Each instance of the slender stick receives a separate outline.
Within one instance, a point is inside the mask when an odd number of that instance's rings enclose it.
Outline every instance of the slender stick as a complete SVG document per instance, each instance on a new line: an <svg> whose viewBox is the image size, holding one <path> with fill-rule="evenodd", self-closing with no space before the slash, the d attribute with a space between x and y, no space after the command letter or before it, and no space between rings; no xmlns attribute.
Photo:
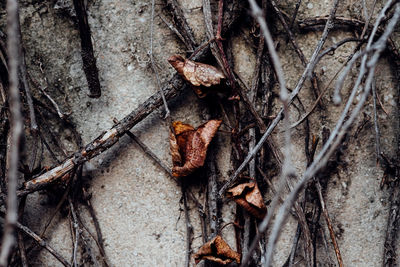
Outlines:
<svg viewBox="0 0 400 267"><path fill-rule="evenodd" d="M185 185L183 185L181 186L182 192L182 196L183 200L185 217L186 227L186 246L185 267L189 267L190 265L191 245L191 239L192 235L193 227L190 222L190 220L187 202L186 190Z"/></svg>
<svg viewBox="0 0 400 267"><path fill-rule="evenodd" d="M150 39L150 49L148 53L150 58L151 64L152 69L156 78L157 84L165 109L165 118L169 118L170 116L170 112L165 95L162 89L161 82L157 71L156 70L153 55L153 42L154 24L154 20L155 4L155 0L152 0L151 20Z"/></svg>
<svg viewBox="0 0 400 267"><path fill-rule="evenodd" d="M152 152L149 147L142 142L138 137L131 132L127 130L126 134L139 145L144 152L151 158L166 172L172 177L173 177L171 169Z"/></svg>
<svg viewBox="0 0 400 267"><path fill-rule="evenodd" d="M98 69L96 65L96 59L94 53L91 37L91 33L85 6L85 0L73 0L74 5L80 34L81 44L81 54L83 65L83 69L88 83L89 91L89 97L95 98L99 98L101 95L101 89L98 72Z"/></svg>
<svg viewBox="0 0 400 267"><path fill-rule="evenodd" d="M377 162L380 158L381 160L381 156L380 137L380 132L378 120L377 107L377 101L376 84L375 79L372 84L373 102L374 123L375 134L376 150Z"/></svg>
<svg viewBox="0 0 400 267"><path fill-rule="evenodd" d="M182 10L177 0L166 0L168 6L170 7L173 18L177 27L177 31L182 38L183 41L186 47L187 47L192 53L193 51L197 45L194 38L192 31L185 18Z"/></svg>
<svg viewBox="0 0 400 267"><path fill-rule="evenodd" d="M3 235L2 240L0 256L0 266L6 266L12 249L15 243L15 227L18 217L18 204L16 190L17 190L18 174L18 166L20 158L20 144L23 133L23 121L21 111L21 106L19 92L18 70L21 63L20 47L18 31L18 0L7 0L6 8L7 10L7 44L9 71L9 103L11 118L11 144L7 154L9 165L8 171L6 172L7 184L7 210Z"/></svg>
<svg viewBox="0 0 400 267"><path fill-rule="evenodd" d="M79 238L80 234L79 233L79 229L77 217L73 204L71 199L69 197L68 202L69 200L70 211L72 215L73 228L75 229L75 233L74 236L75 238L73 244L73 257L72 255L73 261L73 266L76 267L77 267L77 256L78 250Z"/></svg>
<svg viewBox="0 0 400 267"><path fill-rule="evenodd" d="M298 0L295 7L295 10L289 25L289 29L292 29L298 13L298 11L300 7L302 0Z"/></svg>
<svg viewBox="0 0 400 267"><path fill-rule="evenodd" d="M335 80L341 70L344 68L348 61L344 63L343 63L339 70L336 73L329 81L327 85L324 88L314 103L309 111L300 119L296 122L291 125L291 129L296 127L306 120L310 114L314 111L322 97L324 96L332 82ZM328 48L322 52L321 53L316 60L316 62L319 62L322 57L326 55L330 52L336 50L337 48L345 43L353 41L360 41L359 39L355 38L348 38L339 42Z"/></svg>
<svg viewBox="0 0 400 267"><path fill-rule="evenodd" d="M282 25L285 29L287 33L289 39L304 67L305 66L306 68L307 63L308 63L301 49L298 45L291 30L282 14L281 10L278 7L275 1L273 0L269 0L273 8L278 15L279 20L280 20ZM314 71L312 71L311 74L311 83L313 92L315 96L322 93L319 87L317 77Z"/></svg>
<svg viewBox="0 0 400 267"><path fill-rule="evenodd" d="M331 239L333 244L339 267L344 267L343 262L340 251L334 232L331 220L322 194L322 189L319 180L315 180L315 184L318 194L319 199L321 206L323 215L324 215L326 222L327 223Z"/></svg>
<svg viewBox="0 0 400 267"><path fill-rule="evenodd" d="M218 199L217 195L218 191L217 180L217 173L214 153L210 153L208 157L207 163L208 189L208 213L210 230L210 234L208 238L210 240L214 238L218 234L219 230L218 211ZM212 148L213 151L216 148Z"/></svg>
<svg viewBox="0 0 400 267"><path fill-rule="evenodd" d="M35 240L40 246L44 248L48 251L61 263L65 266L69 267L71 266L65 258L49 245L48 245L46 241L44 240L39 236L27 227L17 222L16 225L17 228L22 231L29 236Z"/></svg>
<svg viewBox="0 0 400 267"><path fill-rule="evenodd" d="M22 267L27 267L29 266L27 257L25 245L23 236L24 235L20 232L17 233L18 242L18 246L20 255L21 263ZM20 201L18 211L18 219L19 221L23 221L23 217L26 201L26 197L22 197Z"/></svg>
<svg viewBox="0 0 400 267"><path fill-rule="evenodd" d="M19 48L20 49L19 54L21 57L21 62L19 67L19 71L21 75L21 80L25 91L26 99L28 105L30 121L30 126L31 130L35 136L36 137L37 136L37 132L39 128L37 124L36 119L33 103L31 92L27 78L27 73L25 60L25 56L22 43L22 35L21 31L20 22L18 18L18 33L20 45ZM18 13L18 17L19 19L19 15Z"/></svg>

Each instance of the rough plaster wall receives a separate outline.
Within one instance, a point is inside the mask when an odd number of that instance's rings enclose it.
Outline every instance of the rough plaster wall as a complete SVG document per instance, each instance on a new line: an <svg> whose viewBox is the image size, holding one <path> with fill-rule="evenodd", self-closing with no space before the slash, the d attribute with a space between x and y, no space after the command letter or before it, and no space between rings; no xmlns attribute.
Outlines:
<svg viewBox="0 0 400 267"><path fill-rule="evenodd" d="M76 27L69 16L54 8L54 1L22 1L21 12L22 31L26 47L28 68L35 77L44 78L39 69L41 64L51 86L48 90L66 112L72 112L71 116L83 138L85 144L105 130L111 127L113 118L121 119L156 91L156 85L148 60L151 3L146 1L98 1L89 1L89 16L102 87L102 96L99 100L87 97L87 87L81 64L79 35ZM99 218L105 240L107 257L114 266L183 266L186 231L180 202L181 196L180 187L128 138L124 138L106 153L86 163L85 172L93 177L90 190L93 195L92 202ZM388 196L385 190L378 189L383 170L376 166L373 128L369 124L350 145L343 158L347 165L339 167L339 173L330 178L326 200L345 264L349 266L380 266L388 208ZM383 150L393 156L395 147L396 113L394 100L396 96L394 79L386 61L377 69L377 85L383 104L389 115L380 112ZM167 126L160 118L162 112L155 112L132 130L165 162L170 163ZM155 20L154 55L163 81L167 80L174 72L165 59L171 54L180 52L184 49L157 16ZM205 120L204 111L206 107L191 91L187 91L171 104L173 118L197 125ZM254 49L245 39L235 36L232 46L235 58L235 70L249 84L255 60ZM69 260L71 253L70 227L65 216L58 216L50 228L49 242ZM279 50L289 89L294 87L303 70L301 63L290 45L281 40ZM338 63L351 53L354 44L347 44L340 49L332 56L327 56L316 68L323 88L339 68ZM328 109L322 114L317 111L310 118L311 132L319 136L323 125L331 129L344 106L333 106L330 102L331 90L324 99ZM182 0L181 4L199 43L204 40L204 28L200 1ZM281 266L289 253L296 227L296 220L290 217L279 241L274 260L274 266ZM38 198L36 194L30 198L26 218L28 223L36 232L54 208L38 204ZM227 134L219 133L216 141L219 153L218 166L221 174L220 181L227 178L230 169L229 142ZM293 161L299 177L305 168L303 127L299 126L293 133ZM331 0L303 2L299 18L327 14L331 6ZM320 32L298 36L298 42L308 59L320 36ZM201 245L201 230L197 211L191 202L191 218L194 228L193 251ZM59 266L58 262L44 250L34 261L35 265ZM337 14L345 16L362 16L356 4L350 5L343 3ZM315 99L311 95L308 82L299 95L307 111ZM234 205L230 203L224 206L224 224L233 221ZM319 249L320 253L330 258L332 263L336 262L327 232L328 253L322 245ZM351 34L335 32L328 39L327 46ZM226 227L222 233L231 246L235 247L231 227ZM294 2L281 3L289 14L293 10ZM292 122L299 118L298 110L291 108ZM369 100L365 113L371 117L372 102ZM278 127L273 138L277 143L281 144ZM161 2L157 1L156 13L162 12ZM348 95L349 85L342 93ZM274 109L280 108L276 101Z"/></svg>

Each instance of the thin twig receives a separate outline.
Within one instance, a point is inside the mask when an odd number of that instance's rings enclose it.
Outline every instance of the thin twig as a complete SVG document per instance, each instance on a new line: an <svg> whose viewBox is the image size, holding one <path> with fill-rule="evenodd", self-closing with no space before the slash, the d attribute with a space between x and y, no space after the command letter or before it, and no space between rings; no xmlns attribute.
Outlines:
<svg viewBox="0 0 400 267"><path fill-rule="evenodd" d="M20 252L21 265L24 267L28 267L29 265L26 252L24 240L23 236L21 232L18 232L17 234L18 242L19 254ZM23 221L24 208L25 208L26 201L26 197L22 197L20 203L19 202L18 219L19 221Z"/></svg>
<svg viewBox="0 0 400 267"><path fill-rule="evenodd" d="M317 190L319 199L324 217L328 227L330 235L334 248L339 267L344 267L343 262L339 247L336 240L335 235L332 224L322 193L322 189L319 180L315 180L315 186Z"/></svg>
<svg viewBox="0 0 400 267"><path fill-rule="evenodd" d="M157 86L161 95L162 100L165 108L165 114L164 118L166 119L170 117L170 112L165 95L162 89L161 82L157 71L156 70L153 55L153 42L154 24L154 20L155 4L155 0L152 0L151 19L150 38L150 49L148 53L151 62L151 66L157 81Z"/></svg>
<svg viewBox="0 0 400 267"><path fill-rule="evenodd" d="M18 70L21 63L20 47L18 31L18 0L7 0L6 4L7 14L7 44L9 71L9 98L8 98L11 117L11 128L10 133L11 143L7 155L9 166L8 170L6 171L7 183L7 210L1 246L0 259L0 266L7 266L8 258L15 243L15 238L14 234L18 216L17 186L18 178L18 166L20 158L20 144L23 133L23 121L21 111L21 106L19 92Z"/></svg>
<svg viewBox="0 0 400 267"><path fill-rule="evenodd" d="M58 116L61 120L65 120L67 118L69 114L62 112L62 111L55 100L46 92L47 87L41 85L28 74L28 77L35 87L39 89L43 94L50 102L53 106L56 111ZM41 71L44 76L44 79L48 87L48 81L46 77L43 69L41 65L39 66ZM34 97L34 101L37 102L37 101Z"/></svg>
<svg viewBox="0 0 400 267"><path fill-rule="evenodd" d="M295 7L295 11L294 12L291 20L289 25L289 29L292 29L298 13L298 11L300 7L302 0L298 0Z"/></svg>
<svg viewBox="0 0 400 267"><path fill-rule="evenodd" d="M84 0L73 0L75 10L80 34L81 44L81 54L84 72L88 83L89 92L89 97L95 98L99 98L101 95L101 88L99 78L98 69L96 65L96 59L94 53L92 42L92 38L87 14Z"/></svg>
<svg viewBox="0 0 400 267"><path fill-rule="evenodd" d="M185 40L181 33L180 33L176 27L170 23L169 23L165 17L160 14L157 15L161 18L161 19L168 27L171 31L175 33L180 40L184 43L185 43Z"/></svg>
<svg viewBox="0 0 400 267"><path fill-rule="evenodd" d="M210 234L208 238L210 240L214 238L218 234L219 230L218 211L218 197L217 192L218 194L217 179L217 172L215 164L215 158L214 153L209 153L207 164L208 187L208 213L210 230Z"/></svg>
<svg viewBox="0 0 400 267"><path fill-rule="evenodd" d="M312 108L300 119L296 122L291 125L291 129L296 127L302 123L303 121L307 119L310 114L314 111L322 97L324 96L328 89L330 85L336 78L340 71L341 71L348 61L344 63L343 63L341 67L329 81L327 85L325 87L312 106ZM348 38L339 42L328 48L322 52L321 53L316 60L316 62L319 62L322 58L322 57L326 55L330 52L335 50L342 45L348 42L355 41L360 41L359 39L355 38Z"/></svg>
<svg viewBox="0 0 400 267"><path fill-rule="evenodd" d="M192 31L185 18L182 10L177 0L166 0L168 6L169 6L179 34L182 38L185 45L190 52L193 52L197 45L194 38Z"/></svg>
<svg viewBox="0 0 400 267"><path fill-rule="evenodd" d="M172 172L172 170L160 159L152 152L150 148L146 145L134 134L130 131L127 131L126 133L135 143L139 145L144 152L152 159L165 171L172 177L173 177ZM114 123L118 123L119 122L115 119L114 118Z"/></svg>
<svg viewBox="0 0 400 267"><path fill-rule="evenodd" d="M71 266L65 258L48 244L47 243L47 242L27 227L17 222L16 225L17 228L22 231L33 239L42 247L48 251L62 264L65 266L69 267Z"/></svg>
<svg viewBox="0 0 400 267"><path fill-rule="evenodd" d="M214 40L215 39L213 23L212 18L211 7L210 0L203 0L203 12L206 30L206 34L208 39L210 40ZM218 48L215 42L211 42L210 45L210 49L218 64L226 74L226 71L218 50Z"/></svg>
<svg viewBox="0 0 400 267"><path fill-rule="evenodd" d="M305 66L306 67L308 62L299 46L298 45L291 30L282 14L281 10L278 7L274 0L269 0L273 8L278 15L278 17L282 25L285 29L287 33L289 39L304 67ZM314 95L316 96L321 93L321 91L319 87L318 82L316 75L314 71L312 71L311 74L311 83Z"/></svg>
<svg viewBox="0 0 400 267"><path fill-rule="evenodd" d="M186 227L186 246L185 267L189 267L190 265L191 245L191 238L193 230L193 226L191 225L190 220L187 202L186 191L184 187L186 186L182 185L181 187L182 191L182 196L183 200L185 217Z"/></svg>
<svg viewBox="0 0 400 267"><path fill-rule="evenodd" d="M30 127L32 132L35 137L37 136L38 126L36 120L35 113L33 105L32 97L30 87L27 78L27 72L25 60L25 54L23 48L21 28L19 18L18 20L18 33L20 45L19 48L20 49L19 54L21 57L21 62L19 67L19 71L21 75L21 80L25 91L26 99L28 105L30 121ZM19 13L18 16L19 17Z"/></svg>
<svg viewBox="0 0 400 267"><path fill-rule="evenodd" d="M377 98L376 87L376 83L375 78L372 84L373 102L374 123L375 134L376 150L377 162L380 158L381 160L381 156L380 137L380 132L378 120L377 107Z"/></svg>
<svg viewBox="0 0 400 267"><path fill-rule="evenodd" d="M288 267L292 267L294 262L296 252L298 244L298 243L300 239L301 229L299 224L296 231L296 234L293 240L293 243L290 255L288 259Z"/></svg>
<svg viewBox="0 0 400 267"><path fill-rule="evenodd" d="M100 253L102 257L103 261L106 266L110 266L110 265L107 260L107 257L105 252L103 236L102 234L100 225L96 215L96 213L93 207L89 196L88 195L87 191L82 186L82 191L84 195L86 200L85 204L88 209L94 225L97 237L95 240L99 248ZM88 230L89 234L92 234L89 232Z"/></svg>
<svg viewBox="0 0 400 267"><path fill-rule="evenodd" d="M69 203L70 211L72 215L72 225L75 230L73 246L73 257L72 255L73 261L73 266L76 267L77 267L78 263L77 262L77 258L79 239L80 234L79 231L79 227L76 213L71 199L68 199Z"/></svg>

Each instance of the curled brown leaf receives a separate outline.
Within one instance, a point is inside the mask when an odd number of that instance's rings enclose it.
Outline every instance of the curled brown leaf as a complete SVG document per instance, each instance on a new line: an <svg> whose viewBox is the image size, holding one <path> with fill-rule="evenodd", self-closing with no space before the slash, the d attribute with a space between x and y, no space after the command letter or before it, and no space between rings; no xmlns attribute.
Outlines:
<svg viewBox="0 0 400 267"><path fill-rule="evenodd" d="M212 139L215 135L222 121L220 120L211 120L195 129L189 125L179 121L173 122L174 133L170 132L170 147L173 164L172 174L176 177L182 177L190 174L198 168L203 166L206 157L207 149Z"/></svg>
<svg viewBox="0 0 400 267"><path fill-rule="evenodd" d="M223 73L213 66L206 64L192 61L184 58L178 55L172 55L168 60L169 62L177 71L183 78L192 84L194 90L199 97L203 97L207 95L207 91L202 90L200 86L210 87L211 86L220 84L221 79L226 79Z"/></svg>
<svg viewBox="0 0 400 267"><path fill-rule="evenodd" d="M230 248L228 244L223 240L221 236L217 235L214 239L204 244L194 256L195 262L197 264L202 260L208 260L216 262L225 265L231 263L233 260L240 264L240 254Z"/></svg>
<svg viewBox="0 0 400 267"><path fill-rule="evenodd" d="M239 205L249 213L258 219L263 219L267 212L267 210L263 200L262 196L256 183L253 182L246 183L240 184L232 188L227 191L227 196L231 198Z"/></svg>

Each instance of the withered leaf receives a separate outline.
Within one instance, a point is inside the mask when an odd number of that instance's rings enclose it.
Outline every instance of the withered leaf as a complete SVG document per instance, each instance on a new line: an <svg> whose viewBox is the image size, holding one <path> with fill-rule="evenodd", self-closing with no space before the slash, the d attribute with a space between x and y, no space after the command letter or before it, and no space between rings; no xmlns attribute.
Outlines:
<svg viewBox="0 0 400 267"><path fill-rule="evenodd" d="M227 191L227 196L231 198L239 205L252 215L259 219L263 219L267 212L267 210L263 200L262 196L256 183L254 182L240 184L232 188Z"/></svg>
<svg viewBox="0 0 400 267"><path fill-rule="evenodd" d="M183 78L192 84L194 90L199 97L203 97L206 96L207 92L201 89L200 86L210 87L211 86L220 84L221 79L226 79L223 73L213 66L206 64L192 61L184 58L178 55L172 55L168 60L169 62L177 71Z"/></svg>
<svg viewBox="0 0 400 267"><path fill-rule="evenodd" d="M225 265L231 263L233 260L240 264L240 254L230 248L228 244L223 240L221 236L217 235L214 239L204 244L194 256L195 262L197 264L202 260L206 259L212 261Z"/></svg>
<svg viewBox="0 0 400 267"><path fill-rule="evenodd" d="M170 148L172 157L173 167L172 172L174 177L182 177L190 174L198 168L203 166L206 157L207 149L212 139L215 135L222 121L220 120L211 120L195 129L189 125L179 121L173 122L173 128L175 133L170 132Z"/></svg>

